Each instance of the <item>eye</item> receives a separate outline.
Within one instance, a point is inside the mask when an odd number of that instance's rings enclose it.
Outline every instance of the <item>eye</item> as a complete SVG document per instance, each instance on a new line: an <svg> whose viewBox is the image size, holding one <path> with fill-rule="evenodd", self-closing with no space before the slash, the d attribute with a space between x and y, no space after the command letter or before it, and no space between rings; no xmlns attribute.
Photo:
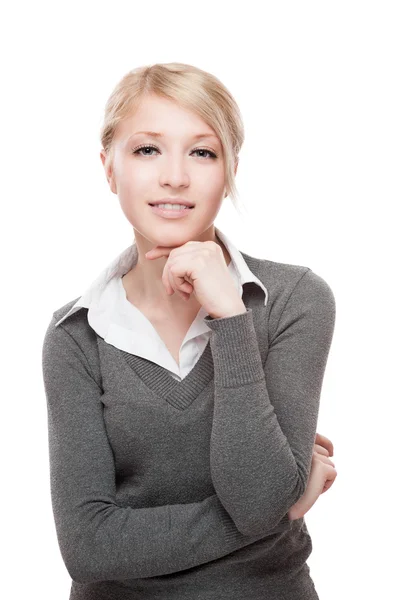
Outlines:
<svg viewBox="0 0 399 600"><path fill-rule="evenodd" d="M151 149L158 150L155 146L147 145L143 145L145 146L141 146L131 152L134 154L139 154L142 156L153 156L150 154L144 154L146 155L140 154L142 149L143 150L146 149Z"/></svg>
<svg viewBox="0 0 399 600"><path fill-rule="evenodd" d="M132 153L137 155L144 156L153 156L153 154L146 153L144 154L140 153L144 150L155 150L159 152L158 148L152 145L142 145L137 148L132 150ZM205 158L216 159L217 157L216 153L208 149L204 148L199 148L192 151L194 153L203 152L208 153L208 156L202 157L204 156L200 156L200 158Z"/></svg>
<svg viewBox="0 0 399 600"><path fill-rule="evenodd" d="M209 157L210 158L214 159L217 158L217 155L212 151L205 148L201 148L193 150L193 152L204 152L208 153Z"/></svg>

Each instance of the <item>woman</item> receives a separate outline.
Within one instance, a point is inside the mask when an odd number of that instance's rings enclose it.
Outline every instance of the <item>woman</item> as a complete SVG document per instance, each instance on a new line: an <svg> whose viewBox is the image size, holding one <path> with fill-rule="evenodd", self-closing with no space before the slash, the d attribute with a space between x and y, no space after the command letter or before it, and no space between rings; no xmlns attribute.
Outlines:
<svg viewBox="0 0 399 600"><path fill-rule="evenodd" d="M175 599L318 599L306 562L313 546L303 516L335 479L331 442L316 432L320 393L335 322L335 300L329 285L309 268L259 259L239 251L214 224L224 198L235 193L234 179L244 135L240 112L230 93L216 77L190 65L173 63L138 68L127 74L115 88L106 106L100 155L111 191L118 196L123 211L134 230L135 242L114 259L82 296L55 310L43 342L43 374L47 398L52 502L60 551L72 580L70 599Z"/></svg>

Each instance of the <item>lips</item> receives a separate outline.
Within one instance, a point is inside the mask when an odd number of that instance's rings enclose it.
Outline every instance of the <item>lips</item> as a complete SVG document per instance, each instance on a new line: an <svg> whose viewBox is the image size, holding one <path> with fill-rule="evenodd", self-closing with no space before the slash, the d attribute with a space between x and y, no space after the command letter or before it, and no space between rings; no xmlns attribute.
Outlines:
<svg viewBox="0 0 399 600"><path fill-rule="evenodd" d="M171 209L163 208L157 205L152 206L150 205L151 210L152 209L153 213L160 217L160 218L176 220L174 219L181 219L188 216L188 213L195 207L190 208L186 207L179 209Z"/></svg>
<svg viewBox="0 0 399 600"><path fill-rule="evenodd" d="M149 203L150 206L153 207L159 206L161 204L178 204L184 206L185 206L189 209L193 209L195 207L192 205L185 205L178 203L161 203L155 204ZM172 209L170 210L174 210L176 209ZM165 208L164 210L166 210Z"/></svg>
<svg viewBox="0 0 399 600"><path fill-rule="evenodd" d="M179 199L168 198L164 198L164 199L159 200L152 202L154 203L150 203L149 202L150 206L155 206L159 204L177 204L186 206L190 208L194 208L194 204L184 199L179 198Z"/></svg>

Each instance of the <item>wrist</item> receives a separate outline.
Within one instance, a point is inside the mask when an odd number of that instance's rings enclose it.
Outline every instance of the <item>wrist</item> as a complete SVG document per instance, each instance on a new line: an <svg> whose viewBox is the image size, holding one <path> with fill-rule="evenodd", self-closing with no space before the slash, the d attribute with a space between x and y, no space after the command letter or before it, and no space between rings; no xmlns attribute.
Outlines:
<svg viewBox="0 0 399 600"><path fill-rule="evenodd" d="M241 301L240 302L233 305L233 306L226 310L220 311L223 313L215 315L215 314L210 315L212 319L213 318L225 318L232 317L237 315L242 314L247 312L247 308L245 304Z"/></svg>

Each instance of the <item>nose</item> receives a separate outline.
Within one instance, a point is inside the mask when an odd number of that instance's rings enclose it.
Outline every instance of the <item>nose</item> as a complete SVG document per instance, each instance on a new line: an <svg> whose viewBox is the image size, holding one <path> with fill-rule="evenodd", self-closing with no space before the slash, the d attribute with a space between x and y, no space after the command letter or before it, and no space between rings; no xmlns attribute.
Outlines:
<svg viewBox="0 0 399 600"><path fill-rule="evenodd" d="M189 184L190 179L186 163L184 157L178 156L172 156L164 160L162 167L162 171L160 177L160 185L169 185L174 188L185 187Z"/></svg>

